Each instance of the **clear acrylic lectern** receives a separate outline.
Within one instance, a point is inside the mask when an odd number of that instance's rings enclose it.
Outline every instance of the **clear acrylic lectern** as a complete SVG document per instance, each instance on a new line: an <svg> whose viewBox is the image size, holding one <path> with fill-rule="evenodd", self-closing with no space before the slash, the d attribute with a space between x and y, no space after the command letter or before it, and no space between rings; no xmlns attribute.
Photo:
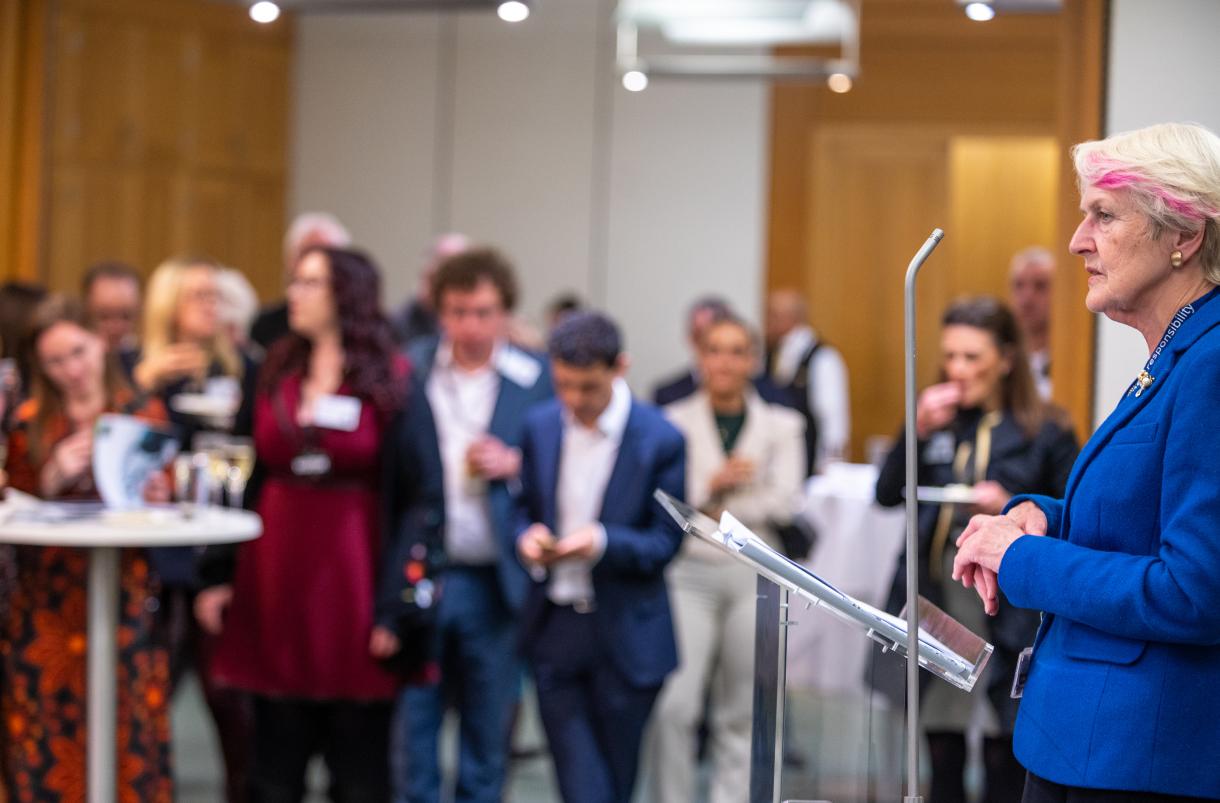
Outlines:
<svg viewBox="0 0 1220 803"><path fill-rule="evenodd" d="M756 614L754 712L749 803L825 800L841 803L901 799L904 766L903 743L907 634L906 617L893 616L843 592L808 568L782 555L726 512L718 522L658 489L656 499L687 534L714 544L759 574ZM967 693L973 688L994 649L921 596L918 665ZM803 626L806 630L790 641L791 634Z"/></svg>

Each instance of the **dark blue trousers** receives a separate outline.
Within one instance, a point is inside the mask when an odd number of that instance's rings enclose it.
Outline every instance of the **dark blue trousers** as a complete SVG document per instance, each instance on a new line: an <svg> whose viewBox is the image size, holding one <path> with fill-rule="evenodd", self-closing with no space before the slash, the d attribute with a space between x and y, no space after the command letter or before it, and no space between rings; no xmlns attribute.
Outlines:
<svg viewBox="0 0 1220 803"><path fill-rule="evenodd" d="M570 608L550 605L533 643L526 646L532 661L541 717L554 760L563 803L629 803L638 769L641 737L660 688L636 688L627 683L610 663L609 652L615 646L598 643L591 614L580 614Z"/></svg>
<svg viewBox="0 0 1220 803"><path fill-rule="evenodd" d="M519 697L522 667L517 649L516 620L503 602L494 567L456 567L446 570L438 618L441 673L440 683L409 687L400 695L395 727L392 763L395 803L440 803L442 786L437 745L446 709L455 708L459 716L459 757L453 800L457 803L501 803L509 743L511 714Z"/></svg>

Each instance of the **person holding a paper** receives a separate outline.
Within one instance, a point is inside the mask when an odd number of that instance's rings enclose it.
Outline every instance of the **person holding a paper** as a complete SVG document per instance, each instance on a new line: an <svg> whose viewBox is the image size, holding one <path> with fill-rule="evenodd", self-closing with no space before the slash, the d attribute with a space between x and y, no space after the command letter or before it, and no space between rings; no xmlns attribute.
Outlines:
<svg viewBox="0 0 1220 803"><path fill-rule="evenodd" d="M5 728L0 770L9 800L79 800L84 798L86 739L85 705L87 556L84 550L56 547L15 547L17 577L0 630L0 712ZM98 499L92 468L94 423L103 412L124 413L160 423L167 419L161 402L138 400L101 337L88 330L83 310L74 301L52 296L34 310L30 337L33 377L31 398L18 409L9 444L8 465L11 488L50 500ZM161 803L172 802L169 738L169 675L167 654L155 637L155 585L144 550L126 549L122 552L119 631L118 712L119 798Z"/></svg>
<svg viewBox="0 0 1220 803"><path fill-rule="evenodd" d="M1088 272L1087 308L1139 331L1150 354L1111 414L1084 447L1062 496L1017 496L1002 515L975 517L960 537L953 577L977 589L989 614L1002 610L1001 589L1009 604L1045 611L1025 680L1015 737L1016 755L1028 771L1025 801L1119 800L1220 799L1220 694L1220 459L1220 204L1220 137L1198 125L1162 124L1074 147L1083 218L1069 244Z"/></svg>
<svg viewBox="0 0 1220 803"><path fill-rule="evenodd" d="M1008 694L1021 649L1030 642L1038 624L1037 612L1006 606L1002 617L989 620L980 612L972 594L951 581L955 539L976 512L998 513L1013 493L1062 494L1078 445L1062 414L1041 400L1024 353L1016 320L1004 304L988 296L958 301L943 314L941 337L942 383L926 388L918 399L917 420L919 485L936 497L919 499L920 593L996 647L984 679L971 695L943 683L930 684L920 704L932 761L931 803L965 801L966 733L974 723L983 724L986 800L1018 801L1024 772L1013 756L1011 738L1018 705ZM876 489L877 500L886 507L902 504L905 479L904 441L901 437L880 471ZM906 557L899 560L886 610L898 614L906 601Z"/></svg>

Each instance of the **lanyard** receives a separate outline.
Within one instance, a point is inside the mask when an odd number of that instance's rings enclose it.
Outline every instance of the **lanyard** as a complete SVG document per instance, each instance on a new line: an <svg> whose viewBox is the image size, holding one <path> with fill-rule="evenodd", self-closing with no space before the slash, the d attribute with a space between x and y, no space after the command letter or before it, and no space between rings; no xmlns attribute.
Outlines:
<svg viewBox="0 0 1220 803"><path fill-rule="evenodd" d="M1196 303L1200 306L1210 300L1210 295L1182 307L1174 316L1157 346L1151 354L1143 369L1129 388L1126 397L1133 395L1138 398L1155 381L1155 377L1150 372L1164 350L1183 325L1197 310Z"/></svg>

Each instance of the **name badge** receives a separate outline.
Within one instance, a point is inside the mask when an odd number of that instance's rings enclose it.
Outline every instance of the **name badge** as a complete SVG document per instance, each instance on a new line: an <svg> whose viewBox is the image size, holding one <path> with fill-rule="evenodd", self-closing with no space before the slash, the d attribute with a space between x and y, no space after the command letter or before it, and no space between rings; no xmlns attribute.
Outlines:
<svg viewBox="0 0 1220 803"><path fill-rule="evenodd" d="M1032 661L1033 647L1027 647L1020 653L1010 695L1012 699L1022 699L1023 693Z"/></svg>
<svg viewBox="0 0 1220 803"><path fill-rule="evenodd" d="M347 432L352 432L356 430L359 424L362 408L362 402L357 398L349 396L329 395L324 395L317 398L314 404L313 417L313 422L315 426L328 429Z"/></svg>
<svg viewBox="0 0 1220 803"><path fill-rule="evenodd" d="M331 460L325 452L305 452L294 457L291 463L291 470L296 476L305 477L319 477L328 474L331 468Z"/></svg>
<svg viewBox="0 0 1220 803"><path fill-rule="evenodd" d="M929 465L940 465L951 464L954 460L956 448L955 438L952 433L945 431L939 431L932 434L924 449L923 460Z"/></svg>

